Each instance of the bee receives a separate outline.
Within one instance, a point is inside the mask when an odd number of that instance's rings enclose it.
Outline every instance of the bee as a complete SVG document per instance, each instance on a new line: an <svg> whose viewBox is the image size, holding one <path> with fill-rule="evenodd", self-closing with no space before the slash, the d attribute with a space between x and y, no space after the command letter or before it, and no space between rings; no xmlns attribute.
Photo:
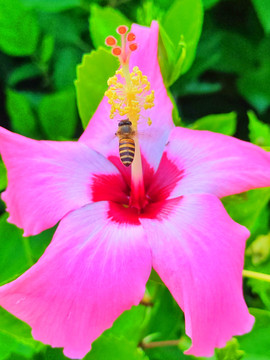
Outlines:
<svg viewBox="0 0 270 360"><path fill-rule="evenodd" d="M118 124L118 129L116 133L119 139L119 154L121 162L127 167L129 167L132 163L134 159L135 151L135 146L134 137L136 134L132 127L132 122L128 119L123 119L125 120L121 120Z"/></svg>

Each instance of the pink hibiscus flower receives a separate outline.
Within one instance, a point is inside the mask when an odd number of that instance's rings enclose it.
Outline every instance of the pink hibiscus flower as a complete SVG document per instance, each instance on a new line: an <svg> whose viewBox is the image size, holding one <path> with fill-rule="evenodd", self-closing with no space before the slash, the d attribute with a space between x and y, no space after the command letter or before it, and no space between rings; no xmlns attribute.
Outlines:
<svg viewBox="0 0 270 360"><path fill-rule="evenodd" d="M143 296L152 267L156 270L185 314L186 332L193 342L187 353L199 356L211 356L215 347L223 347L232 336L250 331L254 321L245 304L242 291L242 276L245 242L249 235L248 230L231 219L218 198L252 189L270 185L270 154L251 144L223 135L174 127L172 120L172 106L164 86L157 59L158 24L154 22L150 28L133 25L139 50L125 56L131 70L136 65L148 79L155 94L155 106L148 110L143 95L139 102L141 116L150 117L153 123L150 128L143 120L139 129L151 135L135 140L136 152L132 167L126 167L119 161L118 142L114 135L118 124L109 118L111 109L107 97L103 99L87 128L78 142L35 141L0 128L0 151L8 171L8 189L2 194L10 214L9 221L24 229L24 236L34 235L60 222L51 243L37 263L16 280L0 288L0 305L30 325L34 338L54 347L64 347L64 354L72 358L81 358L90 350L91 344L122 312L139 303Z"/></svg>

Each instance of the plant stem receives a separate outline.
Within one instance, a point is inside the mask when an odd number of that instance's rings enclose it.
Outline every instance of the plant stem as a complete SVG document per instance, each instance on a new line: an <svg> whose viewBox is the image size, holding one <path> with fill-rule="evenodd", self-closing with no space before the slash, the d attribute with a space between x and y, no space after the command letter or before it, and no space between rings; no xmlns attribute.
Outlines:
<svg viewBox="0 0 270 360"><path fill-rule="evenodd" d="M23 245L25 253L27 260L29 266L32 266L34 263L32 255L30 246L29 239L28 237L22 237Z"/></svg>
<svg viewBox="0 0 270 360"><path fill-rule="evenodd" d="M149 296L145 294L143 298L140 302L140 304L148 307L152 307L154 304L151 299L150 296Z"/></svg>
<svg viewBox="0 0 270 360"><path fill-rule="evenodd" d="M144 207L145 203L145 193L144 182L142 164L140 149L139 141L137 135L134 139L135 143L135 154L133 162L131 166L131 194L130 201L131 201L130 205L139 209L139 210Z"/></svg>
<svg viewBox="0 0 270 360"><path fill-rule="evenodd" d="M262 273L260 273L248 270L243 270L243 272L242 273L244 277L251 278L264 281L269 282L270 282L270 275Z"/></svg>
<svg viewBox="0 0 270 360"><path fill-rule="evenodd" d="M147 343L143 342L139 345L144 349L147 349L159 347L172 346L178 346L180 341L180 339L175 340L159 341L153 342L151 342Z"/></svg>

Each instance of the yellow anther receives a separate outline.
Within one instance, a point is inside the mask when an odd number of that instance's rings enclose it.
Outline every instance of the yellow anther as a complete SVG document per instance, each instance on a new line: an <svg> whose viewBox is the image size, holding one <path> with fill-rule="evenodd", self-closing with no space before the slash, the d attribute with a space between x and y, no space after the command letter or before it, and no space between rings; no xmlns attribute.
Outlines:
<svg viewBox="0 0 270 360"><path fill-rule="evenodd" d="M107 82L108 86L115 85L117 84L117 77L114 75L113 77L109 78Z"/></svg>
<svg viewBox="0 0 270 360"><path fill-rule="evenodd" d="M143 75L137 66L135 66L130 74L127 68L117 70L115 75L108 80L109 89L105 93L109 100L108 101L111 106L110 117L111 119L118 115L122 116L127 115L135 128L141 115L141 110L149 109L154 106L154 91L150 91L150 85L147 76Z"/></svg>
<svg viewBox="0 0 270 360"><path fill-rule="evenodd" d="M121 75L123 78L123 75L124 77L123 72L122 68L116 71L116 75Z"/></svg>

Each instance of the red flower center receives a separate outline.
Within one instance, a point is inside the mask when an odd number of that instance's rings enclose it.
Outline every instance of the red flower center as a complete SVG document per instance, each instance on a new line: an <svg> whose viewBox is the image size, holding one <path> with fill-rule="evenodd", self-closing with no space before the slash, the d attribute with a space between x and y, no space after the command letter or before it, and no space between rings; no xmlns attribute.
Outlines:
<svg viewBox="0 0 270 360"><path fill-rule="evenodd" d="M180 170L173 162L169 160L165 151L159 166L156 172L142 156L145 192L144 199L140 199L140 203L143 204L140 208L134 207L132 199L134 195L132 192L131 181L131 173L130 168L124 167L119 158L120 157L113 156L108 159L118 168L120 175L95 175L93 181L91 188L92 192L92 199L94 202L101 201L109 201L110 205L109 217L116 222L126 222L136 224L140 224L140 217L155 218L159 218L159 215L165 215L170 209L166 206L166 202L176 185L184 177L184 170ZM179 198L174 201L180 202Z"/></svg>

